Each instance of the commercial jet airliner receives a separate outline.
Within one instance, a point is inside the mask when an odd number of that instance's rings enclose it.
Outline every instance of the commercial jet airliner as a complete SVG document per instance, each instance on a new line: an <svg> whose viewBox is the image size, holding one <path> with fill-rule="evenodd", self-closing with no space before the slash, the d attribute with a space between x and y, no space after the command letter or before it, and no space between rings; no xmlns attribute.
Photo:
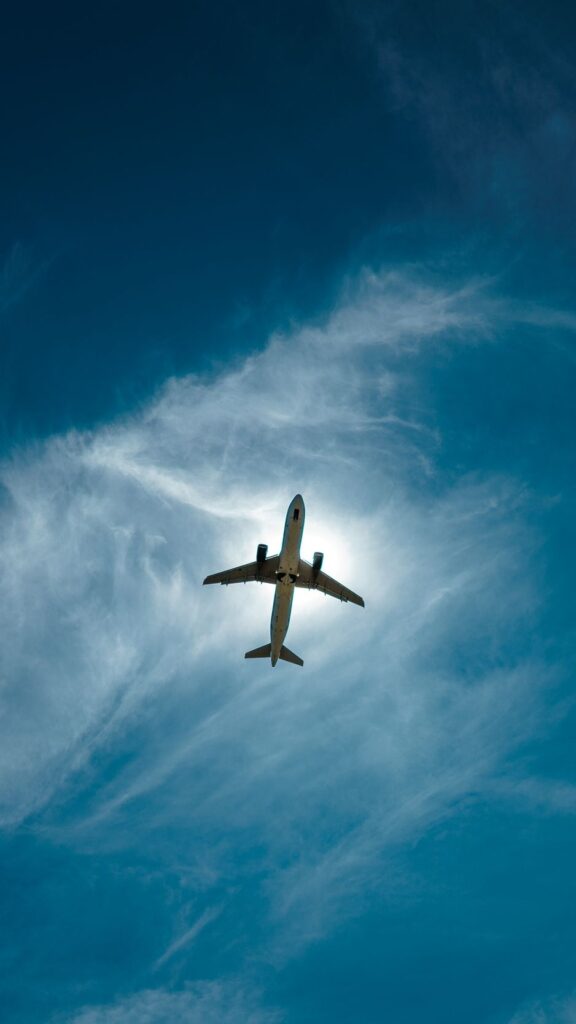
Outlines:
<svg viewBox="0 0 576 1024"><path fill-rule="evenodd" d="M289 624L295 587L319 590L342 601L348 601L364 607L364 599L322 571L323 553L315 552L311 564L300 557L300 549L304 525L305 508L302 496L297 493L288 508L280 554L267 557L267 544L258 544L256 561L209 576L204 579L204 584L218 583L225 585L241 582L255 581L275 584L275 592L270 628L271 642L245 654L245 658L271 658L272 667L281 659L303 667L303 660L283 645Z"/></svg>

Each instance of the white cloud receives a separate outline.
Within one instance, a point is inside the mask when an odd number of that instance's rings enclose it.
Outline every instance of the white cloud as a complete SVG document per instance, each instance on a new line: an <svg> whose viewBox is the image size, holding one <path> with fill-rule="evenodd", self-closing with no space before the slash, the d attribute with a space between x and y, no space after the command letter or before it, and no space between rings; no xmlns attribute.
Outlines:
<svg viewBox="0 0 576 1024"><path fill-rule="evenodd" d="M576 787L572 783L534 776L530 777L518 777L513 774L503 779L498 779L493 788L494 796L511 802L516 806L525 806L531 810L546 814L559 815L573 815L576 811Z"/></svg>
<svg viewBox="0 0 576 1024"><path fill-rule="evenodd" d="M191 871L206 886L234 871L235 852L249 841L261 849L267 880L264 892L279 951L322 934L341 913L351 913L367 883L381 885L382 861L449 813L471 792L481 791L533 726L549 671L507 642L532 621L536 603L528 566L533 539L523 524L523 508L530 499L520 483L500 478L462 479L446 489L435 478L434 457L442 437L416 385L420 346L494 337L511 311L490 299L481 282L450 290L394 274L365 274L324 325L299 328L212 381L193 377L170 381L148 408L94 433L61 437L5 463L0 550L0 627L3 635L0 736L0 808L5 828L85 787L81 809L63 825L55 812L43 822L60 841L123 845L146 833L148 842L168 827L188 830ZM266 641L272 593L269 587L201 588L204 574L253 557L259 540L278 547L286 504L297 490L303 492L308 508L304 555L324 549L326 569L365 595L366 612L308 593L298 594L288 643L305 658L305 669L243 662L243 652ZM91 760L126 742L137 727L147 738L119 768L93 786ZM195 832L208 837L209 855L196 853ZM146 816L131 815L142 799L148 800Z"/></svg>
<svg viewBox="0 0 576 1024"><path fill-rule="evenodd" d="M112 1004L86 1007L71 1017L54 1019L66 1024L173 1024L177 1021L183 1024L280 1024L281 1016L274 1011L260 1008L257 1001L251 993L246 993L242 988L231 983L199 983L174 992L163 989L147 989Z"/></svg>
<svg viewBox="0 0 576 1024"><path fill-rule="evenodd" d="M508 1024L576 1024L576 997L572 996L568 998L562 997L533 1002L519 1009L509 1021Z"/></svg>
<svg viewBox="0 0 576 1024"><path fill-rule="evenodd" d="M202 913L198 919L173 941L155 963L154 969L158 970L163 967L179 953L190 945L201 933L208 925L219 917L222 911L222 907L214 906L216 907L209 907Z"/></svg>

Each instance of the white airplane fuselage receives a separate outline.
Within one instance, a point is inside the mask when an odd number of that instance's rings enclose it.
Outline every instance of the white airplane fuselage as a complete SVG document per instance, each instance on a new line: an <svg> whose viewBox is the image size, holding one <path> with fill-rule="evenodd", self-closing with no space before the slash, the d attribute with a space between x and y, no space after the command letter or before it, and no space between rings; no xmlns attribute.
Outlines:
<svg viewBox="0 0 576 1024"><path fill-rule="evenodd" d="M323 552L315 552L311 563L299 558L305 519L305 508L302 494L297 494L290 503L286 517L280 553L267 557L267 544L258 543L255 561L206 576L202 583L226 585L251 581L274 585L274 597L270 627L270 642L245 653L245 659L270 659L273 667L281 660L303 667L304 660L285 646L284 642L289 626L295 588L320 591L337 599L364 607L364 601L362 597L322 571Z"/></svg>
<svg viewBox="0 0 576 1024"><path fill-rule="evenodd" d="M270 626L271 646L270 652L272 665L276 665L289 625L295 588L294 583L298 576L300 552L305 515L305 508L302 496L298 494L292 501L287 512L276 578L275 593Z"/></svg>

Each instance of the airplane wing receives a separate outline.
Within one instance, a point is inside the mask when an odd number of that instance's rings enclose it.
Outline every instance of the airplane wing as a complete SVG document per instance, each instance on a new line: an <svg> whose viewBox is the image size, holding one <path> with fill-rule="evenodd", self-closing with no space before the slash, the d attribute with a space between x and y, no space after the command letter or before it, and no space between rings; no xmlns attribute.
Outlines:
<svg viewBox="0 0 576 1024"><path fill-rule="evenodd" d="M299 568L299 574L295 582L295 586L310 589L317 589L327 595L335 597L342 601L354 603L364 608L365 604L363 598L323 572L323 570L314 575L312 565L303 559L300 559Z"/></svg>
<svg viewBox="0 0 576 1024"><path fill-rule="evenodd" d="M278 568L279 555L268 557L262 564L256 561L221 572L207 576L202 583L207 584L219 583L223 585L242 582L254 581L276 583L276 572Z"/></svg>

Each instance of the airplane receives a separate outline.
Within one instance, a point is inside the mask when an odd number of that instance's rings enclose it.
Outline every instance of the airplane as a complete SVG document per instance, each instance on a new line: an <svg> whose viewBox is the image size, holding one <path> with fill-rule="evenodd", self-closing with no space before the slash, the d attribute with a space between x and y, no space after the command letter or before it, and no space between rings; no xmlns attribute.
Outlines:
<svg viewBox="0 0 576 1024"><path fill-rule="evenodd" d="M319 590L325 594L364 607L365 603L362 598L322 571L323 553L315 551L312 564L299 557L304 526L305 508L302 496L298 493L289 505L286 517L281 550L278 555L267 557L268 546L260 543L257 547L256 561L208 576L203 581L203 585L219 583L225 585L241 582L255 581L275 584L275 591L270 628L271 642L246 653L245 658L270 658L273 668L279 659L301 666L305 663L302 659L283 645L289 624L295 587Z"/></svg>

